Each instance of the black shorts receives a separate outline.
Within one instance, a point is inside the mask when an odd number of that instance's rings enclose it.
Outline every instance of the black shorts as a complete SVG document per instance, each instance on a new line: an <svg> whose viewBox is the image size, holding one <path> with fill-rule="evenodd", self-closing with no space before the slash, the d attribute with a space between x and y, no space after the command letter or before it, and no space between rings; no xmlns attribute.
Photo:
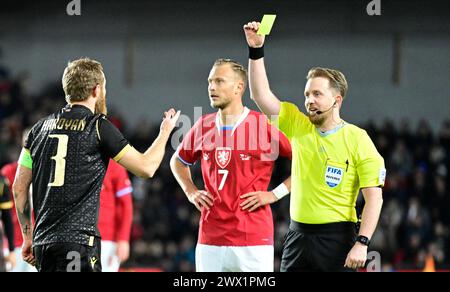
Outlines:
<svg viewBox="0 0 450 292"><path fill-rule="evenodd" d="M75 243L58 243L35 246L34 249L34 255L36 259L36 267L39 272L102 272L101 259L101 247L100 238L95 238L93 246L89 246Z"/></svg>
<svg viewBox="0 0 450 292"><path fill-rule="evenodd" d="M280 270L282 272L316 271L329 272L350 272L355 270L344 267L345 261L349 252L355 243L356 239L356 224L351 222L344 222L325 224L304 224L292 221L285 239Z"/></svg>

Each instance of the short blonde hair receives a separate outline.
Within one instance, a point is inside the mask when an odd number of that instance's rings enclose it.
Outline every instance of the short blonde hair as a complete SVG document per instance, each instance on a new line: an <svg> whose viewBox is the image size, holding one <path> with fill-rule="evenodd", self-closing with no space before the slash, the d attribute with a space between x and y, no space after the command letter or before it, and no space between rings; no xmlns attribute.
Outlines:
<svg viewBox="0 0 450 292"><path fill-rule="evenodd" d="M90 96L93 89L98 85L103 85L104 81L103 67L100 62L86 58L82 58L77 60L69 62L67 67L65 68L62 80L62 84L66 97L67 102L80 101L84 101Z"/></svg>
<svg viewBox="0 0 450 292"><path fill-rule="evenodd" d="M342 97L343 98L345 98L345 96L348 90L348 84L346 79L343 73L337 70L326 68L319 67L315 67L310 69L306 78L307 80L318 77L322 77L328 79L330 84L330 87L338 91Z"/></svg>
<svg viewBox="0 0 450 292"><path fill-rule="evenodd" d="M230 66L232 69L239 77L244 83L244 88L245 88L247 81L247 71L243 65L231 59L226 59L220 58L222 59L217 59L214 63L213 67L224 65L230 65Z"/></svg>

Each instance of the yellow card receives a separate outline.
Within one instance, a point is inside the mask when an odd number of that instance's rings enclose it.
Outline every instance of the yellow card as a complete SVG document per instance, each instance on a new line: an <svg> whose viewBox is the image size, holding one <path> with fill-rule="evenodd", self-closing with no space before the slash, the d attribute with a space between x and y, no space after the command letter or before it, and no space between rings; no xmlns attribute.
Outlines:
<svg viewBox="0 0 450 292"><path fill-rule="evenodd" d="M268 14L264 15L260 25L259 31L258 29L257 34L262 35L269 35L275 20L276 16L277 15L273 15Z"/></svg>

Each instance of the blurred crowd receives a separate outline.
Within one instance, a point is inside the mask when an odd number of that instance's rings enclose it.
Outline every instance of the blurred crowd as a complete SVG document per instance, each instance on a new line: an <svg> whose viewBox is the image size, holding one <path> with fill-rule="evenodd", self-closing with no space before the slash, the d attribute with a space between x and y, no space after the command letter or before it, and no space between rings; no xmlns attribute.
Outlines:
<svg viewBox="0 0 450 292"><path fill-rule="evenodd" d="M425 259L432 255L438 269L450 269L450 199L448 170L450 166L450 120L444 121L439 131L435 134L425 120L419 121L408 118L398 124L388 120L381 124L370 122L361 126L366 129L385 160L387 171L387 178L384 190L384 204L378 228L372 240L371 250L379 252L384 270L415 270L423 268ZM169 160L174 150L169 144L167 153L161 167L153 179L145 180L132 176L134 208L134 215L131 239L131 257L123 268L140 267L152 268L166 271L194 271L195 261L195 247L198 229L199 213L188 201L173 177L169 167ZM25 72L13 77L6 68L0 65L0 167L9 162L17 160L20 151L22 130L30 126L40 118L61 108L65 103L63 91L59 82L50 85L37 95L31 95L26 89L31 76ZM144 151L158 134L159 124L153 124L147 121L141 121L138 128L130 128L121 116L119 111L109 108L110 112L109 117L124 133L135 148ZM275 227L275 248L276 252L275 271L279 270L280 259L283 239L289 224L289 197L272 205ZM290 161L280 160L276 164L271 186L275 186L290 174ZM197 186L203 186L200 170L198 164L192 169ZM358 210L362 211L363 199L360 194L357 206ZM346 117L350 122L352 117Z"/></svg>
<svg viewBox="0 0 450 292"><path fill-rule="evenodd" d="M396 269L419 269L424 266L425 259L429 256L433 256L437 268L450 269L450 243L449 238L450 216L450 194L449 190L450 178L448 172L450 165L450 120L443 121L440 130L434 134L425 120L418 121L413 130L411 120L404 120L398 125L386 120L379 128L370 121L365 127L385 160L388 173L385 187L383 191L384 203L379 225L373 239L372 249L380 251L385 270Z"/></svg>

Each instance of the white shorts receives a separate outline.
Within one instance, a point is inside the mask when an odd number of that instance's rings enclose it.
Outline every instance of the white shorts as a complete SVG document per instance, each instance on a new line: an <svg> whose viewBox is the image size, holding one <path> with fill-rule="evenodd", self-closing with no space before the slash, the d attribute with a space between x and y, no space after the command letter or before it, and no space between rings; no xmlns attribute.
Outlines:
<svg viewBox="0 0 450 292"><path fill-rule="evenodd" d="M33 266L24 261L22 255L22 247L16 247L14 251L16 259L16 264L15 268L10 271L14 272L37 272L36 268Z"/></svg>
<svg viewBox="0 0 450 292"><path fill-rule="evenodd" d="M274 272L274 248L272 245L254 246L216 246L200 244L197 244L196 251L196 271L199 272Z"/></svg>
<svg viewBox="0 0 450 292"><path fill-rule="evenodd" d="M118 272L120 267L120 262L118 257L117 256L117 245L115 242L111 241L101 241L101 256L102 272Z"/></svg>
<svg viewBox="0 0 450 292"><path fill-rule="evenodd" d="M33 266L25 262L22 257L22 248L17 246L14 250L15 257L16 261L16 265L13 269L8 263L7 266L7 271L14 272L37 272L36 268ZM5 256L9 256L9 250L5 248L4 252Z"/></svg>

